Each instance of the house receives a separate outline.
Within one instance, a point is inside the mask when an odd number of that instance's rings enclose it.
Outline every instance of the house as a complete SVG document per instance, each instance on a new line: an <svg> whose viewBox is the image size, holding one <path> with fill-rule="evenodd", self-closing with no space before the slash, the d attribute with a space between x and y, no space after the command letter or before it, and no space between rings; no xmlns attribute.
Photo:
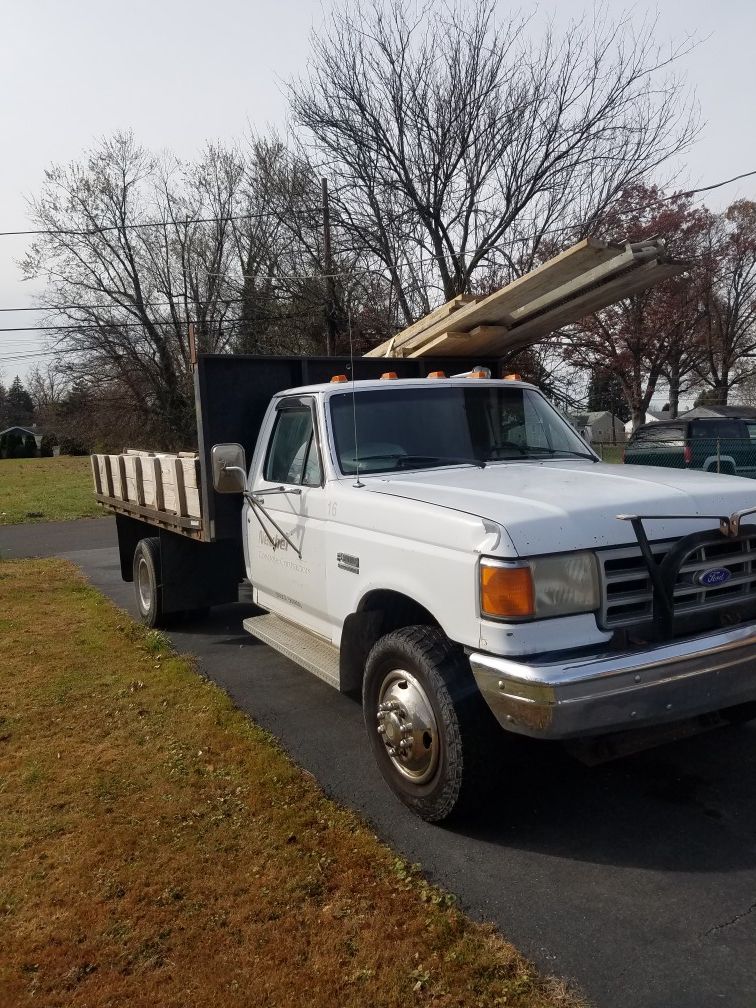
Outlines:
<svg viewBox="0 0 756 1008"><path fill-rule="evenodd" d="M660 411L648 409L645 415L645 423L652 423L671 419L668 407ZM631 418L624 425L625 434L628 438L633 432L633 422Z"/></svg>
<svg viewBox="0 0 756 1008"><path fill-rule="evenodd" d="M37 428L32 429L23 427L19 425L14 425L0 431L0 457L36 457L42 455L45 434ZM59 454L59 448L53 448L48 444L44 445L45 454ZM33 438L34 448L30 445L29 438Z"/></svg>
<svg viewBox="0 0 756 1008"><path fill-rule="evenodd" d="M625 427L621 420L608 411L595 411L572 415L570 421L589 443L620 443L625 441Z"/></svg>
<svg viewBox="0 0 756 1008"><path fill-rule="evenodd" d="M37 450L40 450L43 437L43 433L39 431L26 428L19 426L12 426L1 431L0 432L0 437L10 434L14 434L21 437L23 439L30 435L35 439Z"/></svg>

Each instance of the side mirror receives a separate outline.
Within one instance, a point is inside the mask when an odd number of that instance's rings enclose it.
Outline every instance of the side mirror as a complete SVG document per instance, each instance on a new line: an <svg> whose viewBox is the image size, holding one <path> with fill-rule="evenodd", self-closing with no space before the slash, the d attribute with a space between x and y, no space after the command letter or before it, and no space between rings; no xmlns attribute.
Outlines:
<svg viewBox="0 0 756 1008"><path fill-rule="evenodd" d="M215 490L220 493L241 493L245 490L247 474L246 460L244 448L239 444L229 443L213 445L211 452L213 485Z"/></svg>

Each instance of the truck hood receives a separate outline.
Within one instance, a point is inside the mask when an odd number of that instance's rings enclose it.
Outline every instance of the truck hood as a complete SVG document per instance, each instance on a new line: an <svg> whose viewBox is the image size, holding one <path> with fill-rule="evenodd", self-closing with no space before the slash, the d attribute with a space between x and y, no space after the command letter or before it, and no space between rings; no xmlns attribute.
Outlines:
<svg viewBox="0 0 756 1008"><path fill-rule="evenodd" d="M745 478L681 470L553 460L544 462L502 463L488 464L485 469L458 467L384 477L365 477L365 487L370 491L418 501L471 514L497 523L506 530L515 552L522 556L625 544L635 541L630 524L616 519L617 514L688 515L690 520L656 520L644 522L650 540L676 538L693 532L717 528L717 522L708 516L728 515L736 510L756 505L756 482Z"/></svg>

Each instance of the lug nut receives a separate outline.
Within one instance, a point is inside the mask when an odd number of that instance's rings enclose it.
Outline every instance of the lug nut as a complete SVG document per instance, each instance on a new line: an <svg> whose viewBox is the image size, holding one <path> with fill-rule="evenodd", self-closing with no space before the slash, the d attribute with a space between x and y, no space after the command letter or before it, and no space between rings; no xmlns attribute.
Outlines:
<svg viewBox="0 0 756 1008"><path fill-rule="evenodd" d="M386 730L385 726L383 724L379 724L377 728L378 733L381 734L385 734Z"/></svg>

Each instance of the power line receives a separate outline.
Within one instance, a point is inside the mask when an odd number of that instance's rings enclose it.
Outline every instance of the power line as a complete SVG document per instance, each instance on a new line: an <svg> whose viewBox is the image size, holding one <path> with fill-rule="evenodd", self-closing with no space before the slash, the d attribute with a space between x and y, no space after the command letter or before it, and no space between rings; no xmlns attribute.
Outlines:
<svg viewBox="0 0 756 1008"><path fill-rule="evenodd" d="M121 224L78 229L41 229L10 231L0 232L0 237L52 235L61 235L82 237L93 236L109 232L146 228L191 225L191 224L222 223L245 220L259 220L273 218L280 218L281 215L273 211L268 211L263 213L233 215L202 218L173 219L148 222L125 223ZM289 212L284 215L288 218L299 216L298 214Z"/></svg>
<svg viewBox="0 0 756 1008"><path fill-rule="evenodd" d="M105 304L68 304L53 306L29 306L13 308L9 307L0 307L0 312L31 312L77 310L98 310L111 309L117 306L116 301ZM199 299L187 296L186 300L193 304L209 304L215 301L225 304L229 304L243 301L243 298L231 298ZM170 308L175 306L170 302L158 303L145 302L143 307L152 308ZM177 301L184 300L183 295L177 295Z"/></svg>
<svg viewBox="0 0 756 1008"><path fill-rule="evenodd" d="M47 235L64 235L86 237L114 231L173 226L186 226L191 224L222 223L244 220L257 220L282 217L273 210L260 213L240 214L234 215L138 222L79 229L37 229L0 232L0 237ZM740 180L756 175L755 169L712 184L659 198L646 206L638 208L636 212L652 207L658 203L711 191ZM307 214L285 213L286 218L301 216L311 220L322 217L322 210L313 210ZM561 233L574 229L574 227L547 230L543 234ZM346 222L339 221L340 226L345 226Z"/></svg>

